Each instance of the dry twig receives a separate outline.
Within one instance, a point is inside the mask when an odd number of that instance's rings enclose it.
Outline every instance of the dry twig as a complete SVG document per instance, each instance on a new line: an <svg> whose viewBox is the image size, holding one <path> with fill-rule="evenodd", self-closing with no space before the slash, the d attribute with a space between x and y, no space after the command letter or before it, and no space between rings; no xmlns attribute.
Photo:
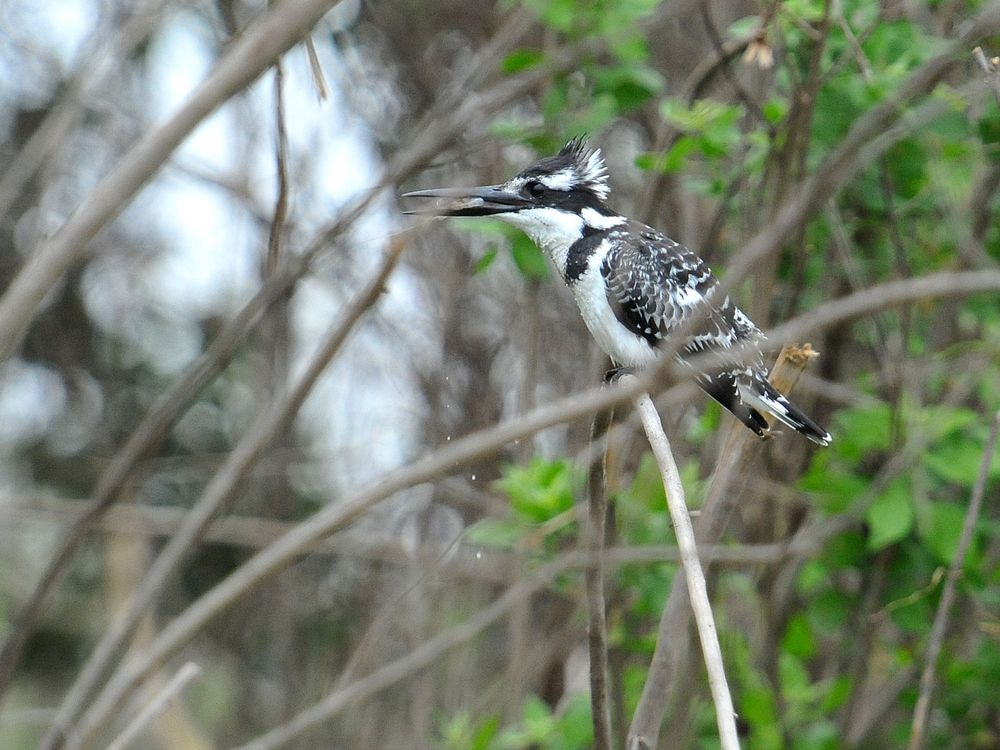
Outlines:
<svg viewBox="0 0 1000 750"><path fill-rule="evenodd" d="M591 431L591 446L603 441L605 461L592 466L588 478L587 490L588 518L586 537L586 547L594 562L587 567L585 576L588 617L588 640L590 663L590 682L592 717L594 732L594 750L609 750L613 747L609 706L607 632L603 556L607 543L607 520L609 504L606 481L606 454L608 442L608 430L613 418L613 409L594 414Z"/></svg>
<svg viewBox="0 0 1000 750"><path fill-rule="evenodd" d="M116 656L120 653L140 619L191 546L201 537L211 520L232 497L239 484L272 441L286 429L318 378L360 318L380 298L385 280L395 266L406 242L398 237L381 266L331 329L301 376L287 395L276 400L258 415L184 520L182 527L170 540L158 556L130 601L128 611L108 629L65 698L42 747L58 748L66 735L66 745L72 748L86 746L93 735L102 726L117 702L109 706L98 703L73 732L68 735L72 723Z"/></svg>
<svg viewBox="0 0 1000 750"><path fill-rule="evenodd" d="M973 57L983 73L988 83L991 87L999 105L1000 103L1000 60L997 58L988 59L980 46L976 46L973 50Z"/></svg>
<svg viewBox="0 0 1000 750"><path fill-rule="evenodd" d="M640 700L637 706L629 733L629 747L656 747L661 724L673 692L685 682L684 677L688 667L686 640L690 619L689 590L680 580L676 580L665 604L658 630L657 644ZM742 424L734 422L726 439L698 519L697 542L701 545L714 545L721 539L728 519L740 496L740 479L747 476L747 467L760 450L760 444ZM814 353L810 347L784 347L771 374L771 381L785 394L791 391L800 373Z"/></svg>
<svg viewBox="0 0 1000 750"><path fill-rule="evenodd" d="M739 743L735 722L735 715L726 677L704 573L700 562L693 528L688 513L684 491L669 443L653 403L647 394L641 394L636 400L636 406L661 473L668 506L680 554L684 578L701 644L723 750L738 750ZM630 737L629 749L638 750L656 746L645 744L645 740L634 736Z"/></svg>
<svg viewBox="0 0 1000 750"><path fill-rule="evenodd" d="M47 596L60 578L88 529L111 505L139 459L153 449L169 427L195 397L226 365L267 311L290 291L324 249L355 222L388 185L398 184L423 165L463 131L473 117L491 113L535 86L545 77L572 66L590 47L581 45L564 48L551 65L536 68L506 79L483 91L479 97L466 96L460 103L444 96L423 121L415 126L407 148L395 154L387 166L384 179L356 200L317 234L301 253L285 253L278 271L268 278L251 300L224 326L208 348L145 416L96 482L87 511L64 536L31 594L19 610L0 651L0 697L6 691L25 640ZM491 43L482 51L481 62L473 65L467 75L496 67L492 64L505 49L504 45ZM515 14L510 23L498 32L497 39L509 42L525 31L523 19ZM446 99L452 106L442 106Z"/></svg>
<svg viewBox="0 0 1000 750"><path fill-rule="evenodd" d="M137 715L115 739L108 745L107 750L125 750L145 729L153 720L167 708L169 703L180 695L183 690L202 673L201 667L193 662L187 662L182 666L171 680L163 688Z"/></svg>
<svg viewBox="0 0 1000 750"><path fill-rule="evenodd" d="M908 750L919 750L924 746L927 721L929 714L937 663L943 644L953 603L955 598L957 583L963 569L966 555L978 521L1000 428L1000 410L994 416L984 453L953 559L948 571L929 637L923 670L921 674L919 692L911 728Z"/></svg>
<svg viewBox="0 0 1000 750"><path fill-rule="evenodd" d="M294 45L338 0L286 0L264 15L238 39L231 49L173 117L145 135L99 183L59 230L36 249L0 299L0 361L7 359L17 347L48 292L81 257L91 239L124 209L140 188L148 182L181 142L209 115L225 101L254 81L282 54Z"/></svg>
<svg viewBox="0 0 1000 750"><path fill-rule="evenodd" d="M143 652L132 656L110 679L101 696L101 713L109 713L117 703L151 673L192 639L205 624L288 565L320 539L346 526L379 502L397 492L452 472L508 444L552 425L567 422L633 399L656 383L660 374L650 371L609 388L596 388L571 395L512 420L454 441L409 466L403 467L339 503L326 507L291 529L278 540L245 563L165 626L151 645ZM938 278L933 288L940 294L960 295L985 290L979 287L967 289L965 274L946 274L950 279ZM929 295L927 288L918 283L893 282L904 285L896 290L895 302ZM844 318L838 318L832 313L823 318L823 326L861 315L860 299L843 311ZM807 315L783 325L782 330L793 331L812 329L812 318ZM864 301L874 309L885 309L884 298L875 290L866 290ZM1000 273L983 273L977 275L988 277L986 289L1000 289ZM905 290L916 296L906 297ZM666 395L679 392L679 387Z"/></svg>

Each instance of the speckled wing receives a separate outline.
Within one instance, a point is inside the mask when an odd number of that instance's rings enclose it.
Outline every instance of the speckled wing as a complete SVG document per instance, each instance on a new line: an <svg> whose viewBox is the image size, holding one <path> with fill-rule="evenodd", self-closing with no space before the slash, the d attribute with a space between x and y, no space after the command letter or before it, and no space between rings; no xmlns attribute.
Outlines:
<svg viewBox="0 0 1000 750"><path fill-rule="evenodd" d="M696 311L705 316L706 298L718 283L711 271L698 256L672 240L644 225L635 225L609 233L610 248L601 267L601 272L605 280L608 300L619 322L633 333L644 338L652 346L657 347ZM694 354L731 348L736 342L759 337L761 332L726 297L719 305L708 312L705 321L689 334L681 353Z"/></svg>
<svg viewBox="0 0 1000 750"><path fill-rule="evenodd" d="M654 348L661 346L691 316L697 314L705 317L686 338L677 355L682 363L689 356L713 352L723 352L747 341L761 339L760 331L727 297L706 312L707 296L718 283L711 271L694 253L645 225L635 224L622 230L622 240L629 232L633 242L616 242L613 231L608 238L611 246L601 267L606 284L608 300L619 322L631 332L643 338ZM743 403L739 384L753 378L755 370L762 370L762 363L752 362L745 364L734 361L732 366L713 373L699 373L696 379L701 387L754 431L761 434L768 424L755 409ZM641 244L634 241L635 237L642 238Z"/></svg>

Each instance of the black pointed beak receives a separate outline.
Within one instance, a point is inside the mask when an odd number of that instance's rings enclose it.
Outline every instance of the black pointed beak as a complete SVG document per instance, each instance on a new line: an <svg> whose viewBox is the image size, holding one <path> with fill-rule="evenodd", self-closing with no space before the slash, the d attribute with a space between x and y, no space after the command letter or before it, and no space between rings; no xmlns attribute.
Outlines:
<svg viewBox="0 0 1000 750"><path fill-rule="evenodd" d="M422 190L406 193L401 197L408 198L427 198L444 199L439 204L419 209L405 210L405 214L452 216L487 216L516 211L528 205L529 201L517 194L507 191L501 185L464 188L446 188Z"/></svg>

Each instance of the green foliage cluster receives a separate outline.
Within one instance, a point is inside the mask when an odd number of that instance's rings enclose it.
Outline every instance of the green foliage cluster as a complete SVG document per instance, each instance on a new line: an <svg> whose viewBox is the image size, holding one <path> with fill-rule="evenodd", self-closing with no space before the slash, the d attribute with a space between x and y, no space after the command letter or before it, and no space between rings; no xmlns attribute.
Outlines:
<svg viewBox="0 0 1000 750"><path fill-rule="evenodd" d="M441 746L443 750L526 750L530 748L541 750L584 750L592 746L593 738L590 717L590 705L585 695L576 695L565 709L556 716L548 705L536 697L530 695L524 702L519 722L515 728L501 729L498 718L492 717L477 723L466 714L461 714L447 721L441 731Z"/></svg>
<svg viewBox="0 0 1000 750"><path fill-rule="evenodd" d="M858 394L857 405L839 408L832 419L833 447L815 452L799 477L782 477L800 499L799 519L850 518L796 571L784 611L768 612L763 636L724 608L727 601L740 600L744 609L760 611L772 603L759 571L728 570L718 580L724 649L748 748L818 750L848 747L846 718L871 696L862 690L920 666L939 596L943 569L951 565L992 416L1000 403L1000 301L979 296L956 303L955 325L943 330L933 305L915 305L847 327L853 342L837 351L855 369L827 368ZM525 0L553 32L565 38L611 37L611 53L587 60L579 71L552 81L540 100L543 127L534 122L498 121L497 134L550 152L569 134L597 133L640 110L675 133L665 150L640 155L638 169L677 177L686 190L725 202L732 222L767 208L761 196L779 195L822 162L864 114L893 94L904 78L943 48L943 37L916 22L886 19L873 0L844 0L844 24L830 18L830 3L796 0L769 5L769 16L742 19L723 32L727 39L750 39L775 58L766 98L752 105L740 97L688 99L686 92L669 91L636 24L658 3L557 0ZM1000 158L1000 110L994 101L970 108L957 92L965 80L947 79L925 100L942 104L942 114L908 135L867 168L813 220L778 263L774 315L787 316L822 299L883 281L957 268L971 230L967 212L977 180ZM981 519L960 580L961 609L982 624L965 628L946 644L929 747L994 747L1000 739L996 685L1000 675L1000 526ZM510 518L482 523L469 535L473 542L555 555L575 528L553 521L569 513L581 486L567 462L535 460L525 468L510 468L500 486L512 501ZM625 706L634 707L652 648L655 626L674 572L672 565L639 565L617 568L609 583L617 607L611 633L613 647L629 654L623 685ZM442 733L444 747L584 747L589 717L584 704L556 717L532 699L516 727L502 729L496 716L452 718ZM616 499L618 544L669 544L671 533L656 468L646 456ZM917 691L912 679L874 735L884 747L905 744ZM546 273L532 246L499 225L469 229L503 236L523 277L537 281ZM705 701L696 704L695 746L712 747L716 729ZM686 436L695 451L709 444L719 412L711 407ZM503 66L510 73L546 63L546 53L526 48L510 54ZM1000 227L988 223L977 238L991 262L1000 262ZM693 458L683 472L695 506L704 480ZM999 454L989 476L994 492L1000 475ZM900 362L921 368L913 384ZM801 104L806 91L816 91L807 113ZM748 54L732 66L755 64ZM861 648L861 667L851 658Z"/></svg>

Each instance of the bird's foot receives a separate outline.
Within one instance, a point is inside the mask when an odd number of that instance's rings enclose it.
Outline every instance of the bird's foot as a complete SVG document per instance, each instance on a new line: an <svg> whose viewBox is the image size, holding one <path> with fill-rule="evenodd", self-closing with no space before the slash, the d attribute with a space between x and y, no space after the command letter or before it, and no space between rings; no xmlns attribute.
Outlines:
<svg viewBox="0 0 1000 750"><path fill-rule="evenodd" d="M604 376L603 383L606 387L617 382L623 377L627 375L634 375L637 370L633 367L616 367L607 371Z"/></svg>

